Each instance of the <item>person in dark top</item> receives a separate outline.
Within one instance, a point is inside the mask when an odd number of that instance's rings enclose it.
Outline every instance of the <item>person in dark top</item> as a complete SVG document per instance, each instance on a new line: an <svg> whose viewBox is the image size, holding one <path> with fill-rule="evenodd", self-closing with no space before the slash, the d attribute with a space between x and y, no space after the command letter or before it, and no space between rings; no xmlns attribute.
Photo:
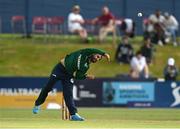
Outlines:
<svg viewBox="0 0 180 129"><path fill-rule="evenodd" d="M175 60L173 58L169 58L166 66L165 67L163 73L164 71L164 77L166 81L176 81L176 79L178 75L178 69L175 65Z"/></svg>
<svg viewBox="0 0 180 129"><path fill-rule="evenodd" d="M116 49L115 60L119 63L130 63L131 59L133 56L133 48L131 44L129 44L129 40L128 36L124 36L122 39L122 41L118 46L117 51Z"/></svg>
<svg viewBox="0 0 180 129"><path fill-rule="evenodd" d="M94 76L90 75L87 75L86 73L90 67L91 62L92 63L95 63L102 59L104 57L108 59L109 62L110 60L110 55L105 52L101 50L93 48L85 48L87 49L82 49L71 53L65 56L65 58L61 59L59 63L55 66L51 73L50 77L47 83L44 88L43 87L39 96L35 102L35 105L33 109L33 113L36 114L39 112L40 106L41 105L43 104L47 97L49 92L53 89L52 88L56 82L60 80L62 82L63 88L63 93L64 99L70 113L70 120L75 121L85 121L83 120L85 119L78 115L76 106L75 105L73 98L73 91L74 79L77 79L82 80L87 78L88 79L94 79Z"/></svg>
<svg viewBox="0 0 180 129"><path fill-rule="evenodd" d="M141 46L140 50L143 56L147 58L146 59L147 64L151 64L152 63L153 55L153 54L155 50L153 44L151 43L151 39L150 38L146 38L145 40L144 38L144 44Z"/></svg>

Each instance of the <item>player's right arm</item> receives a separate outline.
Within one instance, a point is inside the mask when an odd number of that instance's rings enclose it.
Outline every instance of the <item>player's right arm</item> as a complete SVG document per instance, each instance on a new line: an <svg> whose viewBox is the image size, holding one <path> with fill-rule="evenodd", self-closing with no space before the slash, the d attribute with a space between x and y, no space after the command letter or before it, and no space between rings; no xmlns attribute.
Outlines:
<svg viewBox="0 0 180 129"><path fill-rule="evenodd" d="M89 56L93 54L97 54L104 55L106 52L102 50L94 48L87 48L83 50L84 54L87 54L85 55Z"/></svg>
<svg viewBox="0 0 180 129"><path fill-rule="evenodd" d="M99 49L91 48L87 48L83 50L83 53L88 56L89 56L93 54L99 54L106 58L109 62L110 60L110 55L104 51Z"/></svg>

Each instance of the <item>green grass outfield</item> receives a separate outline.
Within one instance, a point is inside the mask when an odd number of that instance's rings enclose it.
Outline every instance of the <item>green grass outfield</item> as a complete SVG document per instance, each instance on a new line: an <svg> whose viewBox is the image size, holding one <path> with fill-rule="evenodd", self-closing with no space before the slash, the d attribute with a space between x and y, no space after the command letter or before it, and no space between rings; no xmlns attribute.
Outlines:
<svg viewBox="0 0 180 129"><path fill-rule="evenodd" d="M97 77L113 77L118 74L124 74L129 72L129 65L124 65L126 64L121 65L114 61L115 50L112 46L112 40L108 38L106 42L101 44L97 43L94 39L91 43L88 44L82 43L80 39L76 36L60 36L52 38L48 38L46 42L41 37L37 37L30 39L26 39L18 37L13 37L9 34L4 35L0 35L0 76L48 76L50 73L54 65L62 58L67 54L73 51L84 48L90 47L99 48L104 50L110 53L112 59L110 63L104 60L92 65L89 71L90 74L94 74ZM157 46L156 45L155 59L153 64L149 66L150 68L150 72L151 76L159 77L163 77L163 69L167 61L168 57L174 57L176 60L176 64L180 69L180 47L174 47L171 43L163 47ZM134 46L135 50L139 49L142 44L142 37L137 37L130 41L133 46ZM180 76L178 78L180 81Z"/></svg>
<svg viewBox="0 0 180 129"><path fill-rule="evenodd" d="M92 129L99 128L153 128L180 128L180 110L178 109L138 109L116 108L79 108L79 114L86 118L87 119L83 122L79 122L65 121L61 120L61 111L59 110L42 110L39 115L38 113L37 115L32 114L31 109L0 109L0 128L94 128Z"/></svg>

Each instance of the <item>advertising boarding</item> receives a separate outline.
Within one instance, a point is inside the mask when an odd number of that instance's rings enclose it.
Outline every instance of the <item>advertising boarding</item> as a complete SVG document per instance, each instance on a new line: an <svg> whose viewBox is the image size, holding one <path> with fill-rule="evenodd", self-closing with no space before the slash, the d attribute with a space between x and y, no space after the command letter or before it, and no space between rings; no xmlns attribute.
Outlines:
<svg viewBox="0 0 180 129"><path fill-rule="evenodd" d="M0 108L32 108L34 105L35 101L37 98L41 90L46 83L48 78L42 77L20 77L22 78L16 77L1 77L0 80ZM61 84L62 83L58 82L49 94L46 101L45 102L42 106L42 108L59 108L61 107L62 95L62 89Z"/></svg>
<svg viewBox="0 0 180 129"><path fill-rule="evenodd" d="M104 82L103 85L103 104L112 104L116 105L121 104L127 105L132 102L150 102L150 103L154 101L154 82L115 82L111 81L113 82Z"/></svg>

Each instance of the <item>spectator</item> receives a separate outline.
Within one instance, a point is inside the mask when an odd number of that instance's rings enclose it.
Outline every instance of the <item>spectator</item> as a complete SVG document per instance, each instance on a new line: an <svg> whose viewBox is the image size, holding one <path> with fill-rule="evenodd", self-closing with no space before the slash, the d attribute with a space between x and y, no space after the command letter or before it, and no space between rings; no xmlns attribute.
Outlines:
<svg viewBox="0 0 180 129"><path fill-rule="evenodd" d="M172 36L173 45L176 46L177 46L176 35L178 28L178 24L179 26L178 22L174 16L169 14L170 13L166 12L164 14L165 19L163 23L164 23L166 31L167 32L171 35L169 36Z"/></svg>
<svg viewBox="0 0 180 129"><path fill-rule="evenodd" d="M76 5L72 8L72 12L69 14L68 19L68 30L72 33L78 33L82 39L86 42L88 42L87 33L86 29L84 29L82 25L84 24L84 20L82 16L78 13L80 13L80 7L77 5Z"/></svg>
<svg viewBox="0 0 180 129"><path fill-rule="evenodd" d="M144 19L143 22L143 27L144 35L144 39L151 38L152 41L155 36L154 28L152 22L148 19Z"/></svg>
<svg viewBox="0 0 180 129"><path fill-rule="evenodd" d="M154 49L152 42L151 44L151 39L150 38L146 38L144 41L144 44L142 45L140 50L142 54L146 59L147 64L151 64L152 62L153 55Z"/></svg>
<svg viewBox="0 0 180 129"><path fill-rule="evenodd" d="M102 15L94 19L93 18L93 23L96 24L98 23L101 26L99 32L99 39L101 43L107 35L109 33L113 33L114 39L116 35L115 23L115 19L112 13L110 12L108 7L106 6L105 5L102 9Z"/></svg>
<svg viewBox="0 0 180 129"><path fill-rule="evenodd" d="M121 32L122 30L123 35L129 36L129 37L133 38L135 34L135 23L132 19L128 18L125 18L122 22L121 27L120 25Z"/></svg>
<svg viewBox="0 0 180 129"><path fill-rule="evenodd" d="M143 56L142 55L141 51L138 51L134 57L132 58L131 62L130 66L131 64L130 76L133 78L149 78L149 69L147 64L146 61L145 57Z"/></svg>
<svg viewBox="0 0 180 129"><path fill-rule="evenodd" d="M175 65L175 60L173 58L169 58L167 64L164 69L164 76L165 80L168 80L175 81L178 75L178 70Z"/></svg>
<svg viewBox="0 0 180 129"><path fill-rule="evenodd" d="M157 10L156 9L155 14L150 15L149 20L150 24L154 25L153 26L152 30L155 35L154 36L152 41L155 43L157 43L161 46L163 46L164 43L165 45L165 39L164 41L165 37L165 31L163 26L164 16L162 15L161 14L160 10Z"/></svg>
<svg viewBox="0 0 180 129"><path fill-rule="evenodd" d="M129 44L129 40L128 36L123 36L122 41L118 46L117 50L116 51L115 58L118 63L130 63L130 61L133 55L133 48L131 44Z"/></svg>

